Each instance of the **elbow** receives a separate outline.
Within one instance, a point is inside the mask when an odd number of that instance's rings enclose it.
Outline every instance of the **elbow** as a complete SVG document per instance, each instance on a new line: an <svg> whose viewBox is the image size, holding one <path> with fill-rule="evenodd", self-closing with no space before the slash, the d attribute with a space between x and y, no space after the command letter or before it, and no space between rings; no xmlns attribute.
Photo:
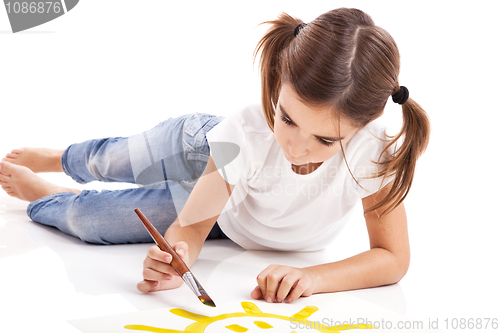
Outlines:
<svg viewBox="0 0 500 333"><path fill-rule="evenodd" d="M388 285L395 284L402 280L406 274L409 268L410 262L410 255L409 251L405 251L399 252L395 251L391 251L385 248L382 249L386 251L387 255L385 265L386 268L384 276L384 280L383 285Z"/></svg>
<svg viewBox="0 0 500 333"><path fill-rule="evenodd" d="M404 255L399 256L395 256L395 266L394 273L395 271L394 278L394 284L399 282L400 281L401 281L408 271L410 264L410 257L409 253Z"/></svg>
<svg viewBox="0 0 500 333"><path fill-rule="evenodd" d="M397 275L396 273L394 284L399 283L403 278L406 274L408 270L408 267L404 267L399 269Z"/></svg>
<svg viewBox="0 0 500 333"><path fill-rule="evenodd" d="M409 250L392 251L386 248L380 247L373 247L372 250L382 251L379 257L380 259L383 258L383 261L379 261L378 269L380 280L378 280L378 286L385 285L390 285L395 284L401 281L408 271L410 263L410 254Z"/></svg>

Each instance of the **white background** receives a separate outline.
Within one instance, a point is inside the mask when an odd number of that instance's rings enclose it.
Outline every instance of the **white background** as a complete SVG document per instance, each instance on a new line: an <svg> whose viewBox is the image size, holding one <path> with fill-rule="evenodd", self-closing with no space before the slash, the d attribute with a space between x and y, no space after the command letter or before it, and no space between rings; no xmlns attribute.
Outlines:
<svg viewBox="0 0 500 333"><path fill-rule="evenodd" d="M24 32L12 34L6 12L0 8L0 152L2 156L14 148L25 146L64 148L72 143L98 137L131 135L145 130L170 117L198 111L224 116L247 104L259 101L260 88L257 67L252 64L252 52L265 29L257 24L275 18L282 10L307 22L326 11L338 7L357 7L371 15L376 24L389 31L397 42L401 55L400 84L409 87L411 97L427 111L431 120L432 134L428 150L420 160L412 189L406 200L412 255L411 268L397 288L403 296L404 306L386 300L386 306L418 318L466 318L499 317L499 244L497 141L499 74L498 17L496 1L411 1L203 1L117 0L95 1L83 0L72 10L60 18ZM133 284L140 280L142 258L148 245L132 245L107 248L87 245L30 222L24 214L26 204L9 198L2 191L0 213L0 317L10 317L12 323L22 321L27 312L36 319L35 324L22 323L32 330L52 324L55 333L74 330L65 320L167 306L158 298L167 296L146 296L135 293ZM329 260L339 260L368 249L368 238L359 206L359 212L344 231L342 237L325 252ZM106 275L111 269L95 269L106 264L96 262L108 253L118 268L128 259L135 265L127 266L125 281L117 282ZM383 117L392 133L398 132L401 122L401 107L390 102ZM388 297L381 290L352 293L379 303ZM76 278L78 269L67 249L75 252L85 268L87 280ZM61 175L42 176L61 185L82 188ZM255 276L249 276L249 286L241 286L243 297L248 297ZM280 255L262 259L263 269L267 261L276 262ZM103 184L91 184L85 188L104 188ZM89 273L94 269L103 274L98 277ZM212 288L221 288L212 279ZM92 263L85 261L97 253ZM49 311L43 304L52 304Z"/></svg>

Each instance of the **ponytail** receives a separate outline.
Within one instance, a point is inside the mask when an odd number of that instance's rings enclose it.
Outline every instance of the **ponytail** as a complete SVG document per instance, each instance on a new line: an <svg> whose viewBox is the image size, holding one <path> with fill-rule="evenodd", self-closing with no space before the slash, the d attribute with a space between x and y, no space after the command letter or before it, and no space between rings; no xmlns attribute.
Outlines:
<svg viewBox="0 0 500 333"><path fill-rule="evenodd" d="M384 169L373 177L383 177L383 180L390 176L394 176L391 188L386 196L380 202L364 211L365 214L375 210L389 203L389 207L383 212L381 216L385 216L401 204L406 197L411 187L416 166L417 160L425 151L429 142L430 130L430 123L427 115L421 106L410 98L402 105L403 117L403 124L402 129L399 134L391 137L391 140L380 156L378 163ZM394 152L389 160L382 162L380 160L389 147L393 146L404 135L404 139L399 148L395 148Z"/></svg>
<svg viewBox="0 0 500 333"><path fill-rule="evenodd" d="M259 64L261 75L261 94L263 110L269 127L274 131L274 119L275 109L281 88L281 83L282 77L280 59L282 51L288 47L295 38L294 33L297 26L303 22L283 12L276 20L265 22L261 24L271 24L272 26L265 35L259 42L254 52L254 64L258 54L260 53L260 60Z"/></svg>

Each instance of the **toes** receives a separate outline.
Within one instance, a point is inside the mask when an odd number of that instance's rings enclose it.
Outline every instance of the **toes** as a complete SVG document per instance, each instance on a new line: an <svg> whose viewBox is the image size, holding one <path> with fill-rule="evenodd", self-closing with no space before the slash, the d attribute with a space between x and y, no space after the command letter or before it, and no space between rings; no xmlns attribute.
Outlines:
<svg viewBox="0 0 500 333"><path fill-rule="evenodd" d="M15 158L19 156L20 155L20 151L14 150L12 151L11 152L11 153L6 154L6 157L11 158Z"/></svg>
<svg viewBox="0 0 500 333"><path fill-rule="evenodd" d="M10 189L11 185L11 177L1 172L0 173L0 186L1 186L3 190L7 191L7 189Z"/></svg>
<svg viewBox="0 0 500 333"><path fill-rule="evenodd" d="M11 178L11 177L2 173L0 173L0 183L5 184L9 182Z"/></svg>
<svg viewBox="0 0 500 333"><path fill-rule="evenodd" d="M0 181L1 186L2 190L6 192L8 195L12 196L14 195L14 191L11 187L10 184L8 184L4 182Z"/></svg>
<svg viewBox="0 0 500 333"><path fill-rule="evenodd" d="M16 149L14 150L13 150L9 153L6 154L4 158L2 158L2 161L4 161L12 163L16 163L16 160L19 158L21 151Z"/></svg>
<svg viewBox="0 0 500 333"><path fill-rule="evenodd" d="M6 161L2 161L1 163L0 161L0 173L1 173L6 176L10 176L11 174L11 172L10 172L12 168L11 167L12 164Z"/></svg>
<svg viewBox="0 0 500 333"><path fill-rule="evenodd" d="M15 192L13 188L11 183L12 179L10 176L9 167L10 163L6 162L0 162L0 185L3 191L5 191L9 196L14 197L15 197Z"/></svg>
<svg viewBox="0 0 500 333"><path fill-rule="evenodd" d="M21 150L19 149L15 149L8 153L4 156L1 161L5 161L9 162L14 163L17 158L19 158L20 154L21 154Z"/></svg>
<svg viewBox="0 0 500 333"><path fill-rule="evenodd" d="M29 169L23 166L18 165L11 163L7 161L1 161L0 164L0 174L2 174L5 176L9 177L9 178L13 176L13 174L19 174L20 172L24 172L25 169L29 171Z"/></svg>
<svg viewBox="0 0 500 333"><path fill-rule="evenodd" d="M5 157L0 160L3 162L15 163L15 159L6 157Z"/></svg>

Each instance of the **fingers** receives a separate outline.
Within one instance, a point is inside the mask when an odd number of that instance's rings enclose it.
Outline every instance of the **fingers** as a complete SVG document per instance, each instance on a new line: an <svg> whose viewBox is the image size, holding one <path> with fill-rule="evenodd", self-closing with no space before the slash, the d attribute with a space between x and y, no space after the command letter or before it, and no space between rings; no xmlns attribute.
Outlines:
<svg viewBox="0 0 500 333"><path fill-rule="evenodd" d="M143 263L143 280L137 284L137 289L142 292L146 292L168 289L168 285L165 285L165 282L173 279L173 277L178 274L170 264L172 257L170 254L162 251L156 246L151 246L148 251L146 258Z"/></svg>
<svg viewBox="0 0 500 333"><path fill-rule="evenodd" d="M276 295L276 301L280 303L284 301L285 302L291 302L302 295L302 292L297 291L296 287L300 281L300 276L295 271L293 273L286 275L282 280ZM298 296L294 297L292 296L298 292Z"/></svg>
<svg viewBox="0 0 500 333"><path fill-rule="evenodd" d="M161 262L170 262L172 258L170 254L161 250L158 246L153 246L148 249L147 256L147 258Z"/></svg>
<svg viewBox="0 0 500 333"><path fill-rule="evenodd" d="M180 286L183 282L182 278L181 278L170 264L172 260L172 255L166 252L160 250L158 246L151 246L148 251L146 258L143 263L143 280L137 284L137 289L142 292L148 292L175 288ZM189 258L188 245L184 242L180 242L172 246L180 258L187 262Z"/></svg>
<svg viewBox="0 0 500 333"><path fill-rule="evenodd" d="M172 261L172 256L168 253L161 251L157 246L153 246L148 250L146 259L144 261L143 266L144 270L152 270L161 273L170 274L174 274L175 270L170 265L171 259Z"/></svg>
<svg viewBox="0 0 500 333"><path fill-rule="evenodd" d="M270 265L263 271L259 274L257 278L257 282L261 292L263 299L267 302L272 302L279 301L276 298L276 293L280 285L282 279L285 275L284 270L279 266L274 265Z"/></svg>
<svg viewBox="0 0 500 333"><path fill-rule="evenodd" d="M257 278L258 286L251 292L251 297L255 299L263 299L268 302L291 302L302 296L310 296L313 292L313 279L301 269L285 266L271 265L262 272L261 272Z"/></svg>
<svg viewBox="0 0 500 333"><path fill-rule="evenodd" d="M169 280L174 276L177 274L173 268L169 267L169 265L165 267L163 271L157 270L153 267L153 268L149 267L145 267L143 270L143 278L146 280L154 281Z"/></svg>
<svg viewBox="0 0 500 333"><path fill-rule="evenodd" d="M298 298L301 297L306 297L312 295L309 284L304 280L306 279L299 279L295 284L293 288L286 299L286 302L292 302Z"/></svg>
<svg viewBox="0 0 500 333"><path fill-rule="evenodd" d="M189 255L188 248L188 244L184 242L181 241L181 242L176 243L173 247L174 250L185 263L188 264L189 258L188 253Z"/></svg>
<svg viewBox="0 0 500 333"><path fill-rule="evenodd" d="M156 291L157 289L158 283L159 285L158 281L149 281L145 280L140 282L137 284L137 289L142 292L149 292Z"/></svg>
<svg viewBox="0 0 500 333"><path fill-rule="evenodd" d="M257 286L251 293L251 297L256 300L263 299L263 294L259 286Z"/></svg>
<svg viewBox="0 0 500 333"><path fill-rule="evenodd" d="M168 280L155 281L145 280L142 281L137 284L137 289L142 292L153 292L157 291L177 288L183 284L183 280L180 277L176 276L172 276L172 278Z"/></svg>

